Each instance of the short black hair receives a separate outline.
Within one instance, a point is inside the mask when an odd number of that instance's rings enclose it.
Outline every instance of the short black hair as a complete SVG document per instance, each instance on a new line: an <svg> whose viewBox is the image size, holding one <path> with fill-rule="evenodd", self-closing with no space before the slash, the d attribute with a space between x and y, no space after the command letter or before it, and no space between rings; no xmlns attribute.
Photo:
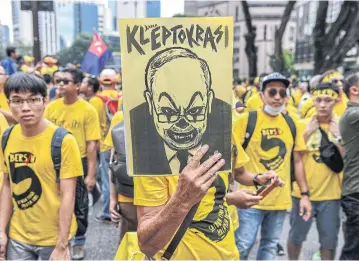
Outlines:
<svg viewBox="0 0 359 261"><path fill-rule="evenodd" d="M7 56L11 56L12 53L16 52L16 48L12 46L8 46L6 49L6 52Z"/></svg>
<svg viewBox="0 0 359 261"><path fill-rule="evenodd" d="M88 79L88 85L89 85L93 88L93 92L96 93L97 93L100 87L100 83L96 76L91 76L87 77Z"/></svg>
<svg viewBox="0 0 359 261"><path fill-rule="evenodd" d="M80 83L81 83L84 77L83 73L79 70L75 68L66 68L61 71L64 73L69 73L71 74L73 79L72 79L75 84Z"/></svg>
<svg viewBox="0 0 359 261"><path fill-rule="evenodd" d="M346 94L349 99L350 96L350 88L353 86L358 86L359 88L359 78L357 74L353 73L354 74L350 74L343 82L343 90L345 94Z"/></svg>
<svg viewBox="0 0 359 261"><path fill-rule="evenodd" d="M11 93L13 92L17 93L22 92L29 92L35 95L40 94L44 99L47 95L47 88L46 84L42 79L31 73L17 72L9 77L6 81L4 87L4 91L7 98L8 100L9 98Z"/></svg>
<svg viewBox="0 0 359 261"><path fill-rule="evenodd" d="M50 76L52 75L46 74L42 76L44 77L43 78L46 84L50 84L52 81L52 77Z"/></svg>

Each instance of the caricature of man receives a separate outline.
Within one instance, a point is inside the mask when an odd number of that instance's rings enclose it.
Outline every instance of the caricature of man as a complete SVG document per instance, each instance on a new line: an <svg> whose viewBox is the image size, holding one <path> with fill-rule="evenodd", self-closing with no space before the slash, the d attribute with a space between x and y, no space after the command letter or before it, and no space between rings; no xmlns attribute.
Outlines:
<svg viewBox="0 0 359 261"><path fill-rule="evenodd" d="M202 144L208 144L210 148L209 156L216 151L220 151L227 162L223 169L230 169L231 122L231 106L223 101L216 98L212 86L211 72L206 61L200 58L190 50L179 47L173 47L158 52L148 62L145 73L145 81L146 89L144 93L146 102L138 106L130 111L133 159L134 174L151 175L179 174L190 158Z"/></svg>

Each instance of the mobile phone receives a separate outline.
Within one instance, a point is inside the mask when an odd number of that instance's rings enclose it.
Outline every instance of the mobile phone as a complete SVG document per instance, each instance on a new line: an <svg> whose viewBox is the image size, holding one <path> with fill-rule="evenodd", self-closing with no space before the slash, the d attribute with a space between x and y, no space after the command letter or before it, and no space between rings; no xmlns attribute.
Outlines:
<svg viewBox="0 0 359 261"><path fill-rule="evenodd" d="M118 214L122 214L120 213L121 211L119 202L116 206L116 211Z"/></svg>
<svg viewBox="0 0 359 261"><path fill-rule="evenodd" d="M256 195L258 196L262 196L263 198L269 194L275 187L273 180L268 180L267 182L256 191Z"/></svg>

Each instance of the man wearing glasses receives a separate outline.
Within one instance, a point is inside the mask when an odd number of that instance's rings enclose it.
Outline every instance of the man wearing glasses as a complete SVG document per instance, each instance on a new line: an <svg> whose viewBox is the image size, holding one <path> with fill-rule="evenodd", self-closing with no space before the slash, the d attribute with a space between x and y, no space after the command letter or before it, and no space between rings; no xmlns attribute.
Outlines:
<svg viewBox="0 0 359 261"><path fill-rule="evenodd" d="M179 173L202 144L208 144L210 149L209 155L213 155L215 150L221 151L225 159L231 158L229 149L231 140L230 126L231 116L231 105L215 97L212 87L211 73L207 62L188 49L176 47L166 49L157 53L149 60L145 73L145 81L146 89L144 93L145 102L130 111L134 174L151 175L162 175ZM224 169L229 169L230 163L227 159ZM167 72L176 72L169 76Z"/></svg>
<svg viewBox="0 0 359 261"><path fill-rule="evenodd" d="M264 105L262 109L241 115L233 127L233 135L242 145L250 160L243 168L247 171L253 173L263 173L276 172L281 180L285 181L285 186L275 189L257 205L249 209L238 209L240 227L236 232L236 242L242 260L247 260L250 252L255 242L258 230L261 226L261 238L256 260L274 260L276 255L276 246L279 241L287 208L291 208L290 186L291 182L291 157L293 152L295 175L302 197L300 204L300 216L307 221L311 215L311 205L309 199L309 192L306 180L301 151L305 150L303 135L295 122L289 115L283 113L287 96L286 92L290 82L282 75L278 73L273 73L263 77L260 88L260 95ZM259 174L254 177L253 183L257 185L257 179L262 176ZM240 188L254 190L254 188L240 185Z"/></svg>

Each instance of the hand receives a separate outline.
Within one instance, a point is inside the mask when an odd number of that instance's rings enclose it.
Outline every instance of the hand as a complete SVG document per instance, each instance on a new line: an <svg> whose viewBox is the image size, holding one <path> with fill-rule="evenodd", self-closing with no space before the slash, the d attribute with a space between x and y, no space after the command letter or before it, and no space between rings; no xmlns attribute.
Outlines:
<svg viewBox="0 0 359 261"><path fill-rule="evenodd" d="M5 232L1 232L0 235L0 260L6 260L6 248L8 240L7 236Z"/></svg>
<svg viewBox="0 0 359 261"><path fill-rule="evenodd" d="M112 222L117 223L119 223L121 218L120 214L117 212L116 207L117 209L117 204L118 204L117 200L112 200L114 199L110 198L110 208L109 210L111 217Z"/></svg>
<svg viewBox="0 0 359 261"><path fill-rule="evenodd" d="M264 185L267 181L272 180L275 186L283 187L285 184L279 177L277 173L271 170L261 175L258 175L257 178L258 182L262 185Z"/></svg>
<svg viewBox="0 0 359 261"><path fill-rule="evenodd" d="M300 216L302 216L304 221L308 221L312 215L312 207L311 203L309 199L310 198L306 196L302 196L302 197L300 201Z"/></svg>
<svg viewBox="0 0 359 261"><path fill-rule="evenodd" d="M202 148L197 151L191 160L181 173L177 186L175 194L175 197L179 202L182 206L178 207L184 207L190 209L194 205L200 201L206 194L209 188L217 177L217 173L220 169L225 163L225 159L221 159L222 155L220 153L216 153L207 160L200 165L200 161L209 149L208 145L204 145Z"/></svg>
<svg viewBox="0 0 359 261"><path fill-rule="evenodd" d="M69 246L63 247L56 246L52 253L51 254L49 260L71 260L70 255Z"/></svg>
<svg viewBox="0 0 359 261"><path fill-rule="evenodd" d="M88 175L85 179L84 181L86 185L88 192L91 192L94 188L96 184L96 181L95 177L92 177Z"/></svg>
<svg viewBox="0 0 359 261"><path fill-rule="evenodd" d="M334 121L332 119L329 125L329 130L334 136L336 138L341 136L338 124Z"/></svg>
<svg viewBox="0 0 359 261"><path fill-rule="evenodd" d="M317 118L317 115L313 115L310 121L307 126L306 131L308 133L308 137L309 136L313 133L319 129L319 122Z"/></svg>
<svg viewBox="0 0 359 261"><path fill-rule="evenodd" d="M254 191L247 189L242 189L237 191L230 193L226 196L228 200L228 198L230 198L231 204L235 205L237 208L246 209L258 204L259 204L259 201L264 197L260 196L257 196L255 191Z"/></svg>

